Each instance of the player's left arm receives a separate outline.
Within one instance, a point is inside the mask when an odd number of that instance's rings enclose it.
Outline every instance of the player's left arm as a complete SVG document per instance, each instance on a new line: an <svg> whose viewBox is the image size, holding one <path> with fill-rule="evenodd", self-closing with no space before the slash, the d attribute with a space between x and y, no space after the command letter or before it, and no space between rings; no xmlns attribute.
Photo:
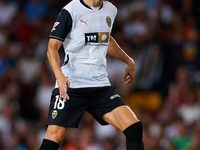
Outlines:
<svg viewBox="0 0 200 150"><path fill-rule="evenodd" d="M111 35L110 39L109 44L107 51L108 54L122 61L127 64L127 67L125 69L124 78L123 76L124 84L130 84L132 86L134 81L135 73L135 64L134 60L125 53L117 43Z"/></svg>

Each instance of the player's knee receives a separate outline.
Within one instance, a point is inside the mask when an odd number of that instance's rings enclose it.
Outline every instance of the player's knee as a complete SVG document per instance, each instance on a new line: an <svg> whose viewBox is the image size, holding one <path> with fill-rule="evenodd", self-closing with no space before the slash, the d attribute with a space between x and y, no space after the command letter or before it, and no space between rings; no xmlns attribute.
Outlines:
<svg viewBox="0 0 200 150"><path fill-rule="evenodd" d="M137 142L142 141L143 133L143 125L140 121L138 122L137 122L126 128L123 132L126 137L126 138L131 139L132 142Z"/></svg>
<svg viewBox="0 0 200 150"><path fill-rule="evenodd" d="M61 129L58 127L54 128L56 127L51 127L49 128L48 128L46 133L45 138L46 139L53 141L57 143L61 143L65 136L66 132L65 130Z"/></svg>

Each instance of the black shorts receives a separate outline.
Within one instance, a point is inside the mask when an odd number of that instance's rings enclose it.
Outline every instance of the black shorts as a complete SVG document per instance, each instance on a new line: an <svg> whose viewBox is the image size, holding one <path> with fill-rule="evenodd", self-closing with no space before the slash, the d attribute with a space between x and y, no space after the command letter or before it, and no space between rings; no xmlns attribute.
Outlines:
<svg viewBox="0 0 200 150"><path fill-rule="evenodd" d="M70 88L67 92L70 98L70 99L65 102L63 100L59 100L59 89L54 89L52 93L51 100L49 108L49 112L47 121L46 125L56 125L66 127L78 128L79 123L82 117L84 112L87 111L102 125L106 125L109 124L100 117L104 114L111 111L116 108L123 105L127 105L124 101L115 91L113 87L109 86L107 87L103 87L83 88L76 88L74 89Z"/></svg>

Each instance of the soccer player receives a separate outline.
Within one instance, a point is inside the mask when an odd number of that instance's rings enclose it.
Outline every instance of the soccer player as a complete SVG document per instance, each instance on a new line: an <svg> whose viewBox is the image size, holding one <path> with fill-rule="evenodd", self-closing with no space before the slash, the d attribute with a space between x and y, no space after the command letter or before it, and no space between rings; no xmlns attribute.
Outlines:
<svg viewBox="0 0 200 150"><path fill-rule="evenodd" d="M87 111L102 125L110 124L121 130L126 137L127 150L144 150L142 139L142 132L143 128L142 124L120 96L115 91L111 86L106 73L106 55L107 53L126 63L127 65L123 79L125 84L133 84L135 73L135 63L118 45L111 35L110 35L115 17L117 13L117 9L110 2L101 0L73 0L62 9L59 14L50 34L47 55L52 69L56 78L56 83L55 88L52 93L47 122L48 127L42 144L39 150L57 150L65 136L68 127L77 128L84 112ZM64 46L65 54L65 61L61 68L59 58L58 51L62 44Z"/></svg>

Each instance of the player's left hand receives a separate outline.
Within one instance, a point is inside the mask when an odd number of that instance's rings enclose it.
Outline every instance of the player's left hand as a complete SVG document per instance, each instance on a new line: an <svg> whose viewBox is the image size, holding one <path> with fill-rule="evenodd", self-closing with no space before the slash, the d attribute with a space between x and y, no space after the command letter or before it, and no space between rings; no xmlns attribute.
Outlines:
<svg viewBox="0 0 200 150"><path fill-rule="evenodd" d="M134 82L135 72L135 62L131 59L127 65L127 67L125 69L125 73L123 79L125 85L130 84L130 86L132 86Z"/></svg>

